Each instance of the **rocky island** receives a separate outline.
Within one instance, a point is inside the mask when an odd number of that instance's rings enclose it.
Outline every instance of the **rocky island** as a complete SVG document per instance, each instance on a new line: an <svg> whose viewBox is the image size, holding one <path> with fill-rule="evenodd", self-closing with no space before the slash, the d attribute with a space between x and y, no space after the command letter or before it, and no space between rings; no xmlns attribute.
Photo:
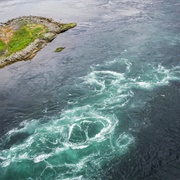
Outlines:
<svg viewBox="0 0 180 180"><path fill-rule="evenodd" d="M76 26L76 23L73 23L65 24L53 21L53 20L54 19L35 16L25 16L17 18L8 21L5 23L0 23L0 68L18 61L27 60L32 59L40 49L42 49L47 43L52 41L57 35L70 29Z"/></svg>

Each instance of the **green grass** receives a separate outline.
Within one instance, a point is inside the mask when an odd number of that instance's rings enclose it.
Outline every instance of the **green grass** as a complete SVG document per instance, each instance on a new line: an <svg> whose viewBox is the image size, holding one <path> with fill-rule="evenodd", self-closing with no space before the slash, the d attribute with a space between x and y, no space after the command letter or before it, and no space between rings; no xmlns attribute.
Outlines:
<svg viewBox="0 0 180 180"><path fill-rule="evenodd" d="M74 23L70 23L68 24L63 24L61 28L61 32L64 32L72 28L73 28L78 24Z"/></svg>
<svg viewBox="0 0 180 180"><path fill-rule="evenodd" d="M8 44L8 55L12 55L11 54L21 50L28 46L31 43L40 36L40 35L46 31L46 30L45 26L36 24L29 24L24 26L15 32L12 38Z"/></svg>
<svg viewBox="0 0 180 180"><path fill-rule="evenodd" d="M3 53L4 50L6 50L6 45L1 39L0 42L0 54Z"/></svg>

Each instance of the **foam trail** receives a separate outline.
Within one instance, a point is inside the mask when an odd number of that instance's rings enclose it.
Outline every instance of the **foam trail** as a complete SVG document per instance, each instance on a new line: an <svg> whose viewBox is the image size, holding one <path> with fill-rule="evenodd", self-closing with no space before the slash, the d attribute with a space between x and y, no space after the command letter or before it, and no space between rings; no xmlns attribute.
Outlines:
<svg viewBox="0 0 180 180"><path fill-rule="evenodd" d="M166 69L160 64L156 66L144 66L141 72L136 75L132 74L133 63L127 59L121 58L117 58L101 66L99 65L93 68L92 72L81 78L82 82L78 85L80 90L90 93L81 99L76 99L76 103L72 102L70 107L62 112L61 115L54 117L47 122L42 124L41 120L25 121L19 126L22 128L17 128L10 131L5 135L4 141L1 146L5 145L9 143L9 148L0 151L0 156L1 178L11 179L12 177L7 174L15 175L21 178L25 176L30 179L54 179L80 179L88 177L94 174L106 164L114 158L121 155L127 151L130 145L134 143L134 139L129 130L121 128L121 116L117 116L117 112L121 112L121 109L126 107L131 100L135 97L134 89L138 89L144 91L149 91L156 87L167 85L171 80L179 80L179 67L175 67L171 69ZM24 133L28 134L25 139L24 137L21 142L16 142L12 141L13 137ZM32 174L32 167L35 168ZM121 67L121 69L116 69L116 67Z"/></svg>

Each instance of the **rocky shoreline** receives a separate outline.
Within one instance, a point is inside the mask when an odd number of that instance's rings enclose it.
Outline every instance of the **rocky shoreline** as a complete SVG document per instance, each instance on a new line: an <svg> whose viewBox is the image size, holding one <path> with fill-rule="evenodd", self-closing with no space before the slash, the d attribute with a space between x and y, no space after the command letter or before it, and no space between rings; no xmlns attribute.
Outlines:
<svg viewBox="0 0 180 180"><path fill-rule="evenodd" d="M0 29L6 27L14 31L14 32L20 28L24 25L33 24L42 25L46 27L46 31L43 33L36 39L26 47L23 49L14 53L9 56L1 56L0 59L0 68L18 61L26 60L30 60L31 59L36 55L39 50L43 48L46 44L50 42L55 38L57 37L57 35L70 29L75 27L78 24L74 23L64 24L57 22L53 21L53 19L36 16L23 16L18 18L17 18L7 21L6 23L0 24ZM4 35L2 34L1 34L0 38Z"/></svg>

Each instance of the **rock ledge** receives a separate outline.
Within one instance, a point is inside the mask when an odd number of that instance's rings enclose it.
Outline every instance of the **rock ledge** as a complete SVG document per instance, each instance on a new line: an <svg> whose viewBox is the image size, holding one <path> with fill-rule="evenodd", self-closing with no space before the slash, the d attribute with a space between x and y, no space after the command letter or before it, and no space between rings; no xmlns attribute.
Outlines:
<svg viewBox="0 0 180 180"><path fill-rule="evenodd" d="M10 29L15 32L23 26L23 25L34 24L42 25L46 27L46 31L43 33L38 37L31 43L28 46L21 50L14 53L9 56L0 54L0 68L18 61L27 60L31 59L36 55L38 51L44 47L47 43L52 41L57 35L70 29L76 26L78 24L74 23L64 24L58 22L54 22L53 19L35 16L24 16L22 17L21 17L10 20L3 24L1 23L0 25L0 29L6 28ZM0 38L7 35L0 34L1 35ZM5 55L5 50L4 53Z"/></svg>

